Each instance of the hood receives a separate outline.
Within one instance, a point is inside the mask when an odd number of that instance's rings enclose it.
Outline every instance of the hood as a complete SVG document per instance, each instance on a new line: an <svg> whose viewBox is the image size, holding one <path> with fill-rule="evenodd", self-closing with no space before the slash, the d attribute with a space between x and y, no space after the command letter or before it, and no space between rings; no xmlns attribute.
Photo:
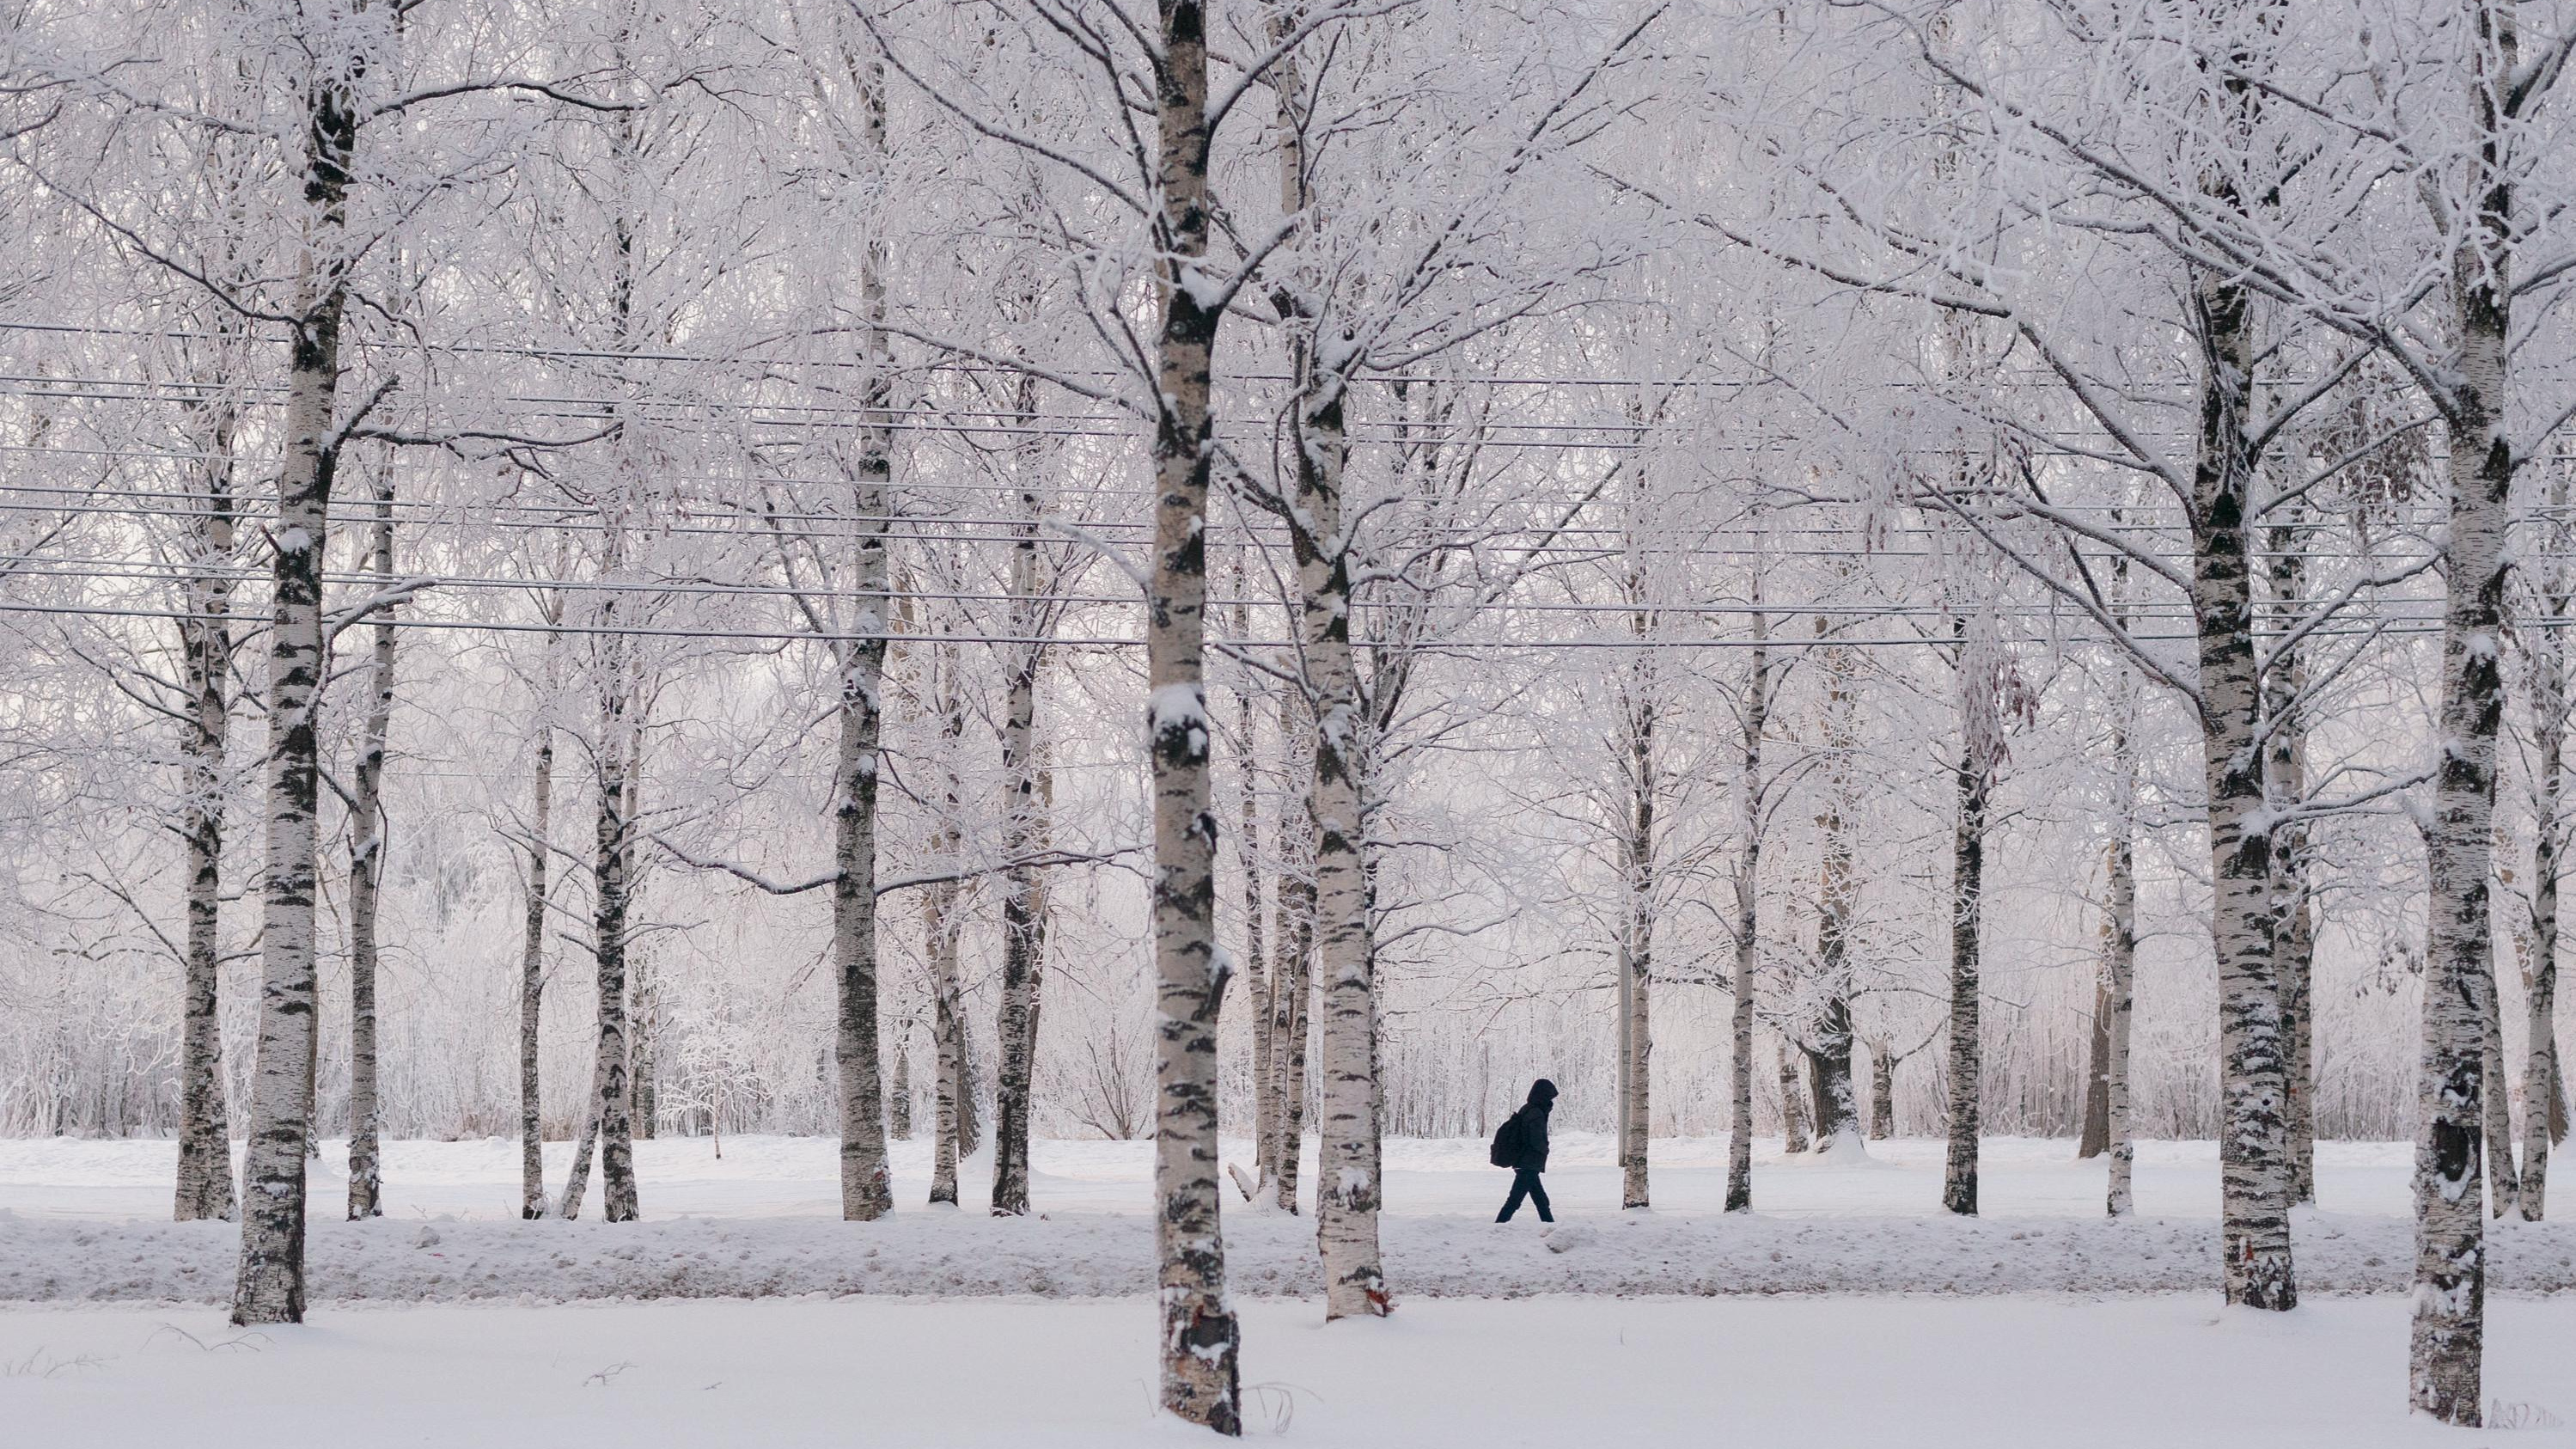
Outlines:
<svg viewBox="0 0 2576 1449"><path fill-rule="evenodd" d="M1558 1094L1558 1089L1552 1081L1543 1078L1535 1081L1528 1095L1527 1104L1541 1110L1549 1110Z"/></svg>

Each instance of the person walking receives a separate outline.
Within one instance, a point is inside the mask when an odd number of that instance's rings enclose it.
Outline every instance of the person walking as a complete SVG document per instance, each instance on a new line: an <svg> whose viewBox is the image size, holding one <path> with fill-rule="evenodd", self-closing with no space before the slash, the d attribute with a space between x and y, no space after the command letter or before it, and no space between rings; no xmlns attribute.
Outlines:
<svg viewBox="0 0 2576 1449"><path fill-rule="evenodd" d="M1510 1193L1495 1222L1504 1223L1511 1220L1526 1197L1535 1205L1540 1222L1554 1222L1548 1197L1541 1180L1549 1159L1548 1120L1558 1091L1552 1081L1542 1078L1534 1082L1524 1106L1500 1127L1489 1151L1492 1164L1512 1168L1514 1175Z"/></svg>

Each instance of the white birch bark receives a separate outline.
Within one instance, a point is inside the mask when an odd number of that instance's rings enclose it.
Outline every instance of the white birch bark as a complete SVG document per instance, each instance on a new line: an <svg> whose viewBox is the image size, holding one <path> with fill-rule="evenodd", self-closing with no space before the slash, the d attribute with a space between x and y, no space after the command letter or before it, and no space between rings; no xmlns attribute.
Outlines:
<svg viewBox="0 0 2576 1449"><path fill-rule="evenodd" d="M1252 1077L1255 1117L1256 1183L1263 1194L1271 1191L1277 1174L1279 1107L1274 1059L1277 1035L1273 1025L1276 974L1269 959L1262 869L1265 857L1257 771L1257 718L1252 690L1248 682L1238 695L1240 809L1237 854L1241 861L1250 1034L1252 1041ZM1234 621L1238 637L1250 638L1249 607L1238 607ZM1238 574L1238 587L1249 586L1249 570Z"/></svg>
<svg viewBox="0 0 2576 1449"><path fill-rule="evenodd" d="M2130 1053L2135 983L2136 935L2135 825L2137 780L2128 704L2134 696L2125 673L2113 723L2114 818L2107 883L2108 960L2105 973L2107 1152L2109 1164L2105 1212L2114 1218L2133 1213L2134 1144L2132 1135Z"/></svg>
<svg viewBox="0 0 2576 1449"><path fill-rule="evenodd" d="M835 863L832 902L836 994L835 1029L842 1211L845 1221L871 1221L893 1209L878 1038L879 965L876 839L886 641L883 610L889 577L883 520L888 504L891 436L883 427L866 428L854 478L853 509L862 520L857 539L853 637L838 643L841 682L837 712ZM887 363L883 333L874 332L869 349L873 361ZM871 400L881 409L887 397L882 372L870 385Z"/></svg>
<svg viewBox="0 0 2576 1449"><path fill-rule="evenodd" d="M1948 1033L1948 1128L1942 1201L1946 1210L1959 1216L1979 1213L1979 1170L1983 1067L1981 960L1985 853L1990 797L2000 760L2002 723L1997 711L1997 661L1983 621L1972 624L1964 612L1953 618L1962 749L1954 770L1954 825L1952 846L1951 969Z"/></svg>
<svg viewBox="0 0 2576 1449"><path fill-rule="evenodd" d="M1806 1120L1806 1093L1797 1061L1797 1049L1785 1037L1780 1041L1777 1076L1783 1106L1784 1132L1784 1152L1791 1154L1803 1153L1809 1149Z"/></svg>
<svg viewBox="0 0 2576 1449"><path fill-rule="evenodd" d="M2254 467L2247 430L2252 400L2252 293L2222 274L2204 271L2194 277L2192 300L2202 350L2197 442L2190 514L2195 539L2191 593L2197 623L2203 758L2214 888L2212 929L2220 967L2222 1248L2227 1302L2284 1311L2297 1303L2288 1216L2291 1188L2286 1125L2286 1049L2270 928L2271 858L2258 722L2258 685L2248 511ZM2232 201L2232 183L2218 177L2209 186Z"/></svg>
<svg viewBox="0 0 2576 1449"><path fill-rule="evenodd" d="M542 1153L543 1131L540 1086L540 1022L546 959L544 944L547 920L553 780L553 732L551 724L540 721L532 766L530 836L522 900L522 945L519 990L519 1069L522 1217L535 1220L547 1215ZM547 677L551 682L554 639L549 635Z"/></svg>
<svg viewBox="0 0 2576 1449"><path fill-rule="evenodd" d="M2545 1214L2548 1169L2557 1126L2553 1121L2559 1096L2560 1060L2556 1039L2557 953L2560 936L2560 877L2568 822L2562 795L2569 706L2565 631L2576 624L2570 605L2576 597L2567 556L2576 549L2576 524L2570 524L2568 477L2561 469L2550 488L2552 561L2540 567L2535 626L2525 631L2534 751L2532 790L2533 830L2530 930L2532 957L2526 1001L2525 1121L2519 1207L2524 1221L2540 1222Z"/></svg>
<svg viewBox="0 0 2576 1449"><path fill-rule="evenodd" d="M367 712L363 722L350 800L351 836L348 893L350 964L350 1038L351 1060L347 1215L351 1222L382 1215L377 999L379 899L384 865L383 776L395 686L395 638L391 604L380 610L372 626ZM379 590L393 585L393 474L389 460L375 499L376 515L371 532L369 572Z"/></svg>
<svg viewBox="0 0 2576 1449"><path fill-rule="evenodd" d="M1226 1294L1219 1183L1216 1027L1231 965L1214 938L1216 826L1210 791L1211 728L1204 684L1207 507L1213 440L1211 357L1222 315L1205 295L1210 231L1206 12L1201 0L1160 0L1156 246L1161 314L1156 347L1155 544L1146 602L1148 685L1144 725L1151 763L1155 865L1151 912L1157 994L1155 1175L1162 1408L1230 1437L1241 1433L1238 1366L1239 1326Z"/></svg>
<svg viewBox="0 0 2576 1449"><path fill-rule="evenodd" d="M1651 1130L1651 982L1654 893L1656 887L1655 806L1659 786L1655 739L1657 716L1652 656L1645 647L1653 622L1645 606L1647 585L1638 552L1642 542L1631 531L1626 590L1631 607L1628 622L1636 650L1629 660L1624 695L1624 817L1618 830L1622 900L1616 961L1618 975L1617 1154L1622 1171L1622 1210L1650 1207L1649 1153ZM1645 486L1642 471L1637 476L1641 503Z"/></svg>
<svg viewBox="0 0 2576 1449"><path fill-rule="evenodd" d="M1294 490L1286 518L1299 585L1299 643L1307 707L1314 724L1306 805L1311 840L1313 963L1317 974L1318 1124L1317 1239L1325 1277L1327 1321L1390 1311L1376 1227L1379 1208L1375 953L1370 939L1364 799L1369 721L1351 639L1351 541L1344 514L1348 386L1358 358L1350 335L1319 335L1313 279L1303 275L1278 290L1296 392L1290 411ZM1311 207L1302 76L1293 54L1281 58L1271 81L1280 117L1279 172L1283 209L1298 216ZM1284 39L1297 16L1296 6L1272 11L1273 39Z"/></svg>
<svg viewBox="0 0 2576 1449"><path fill-rule="evenodd" d="M605 1222L632 1221L640 1212L632 1158L632 1067L627 995L633 824L626 802L632 778L626 759L633 740L634 693L630 648L623 637L611 635L603 642L599 687L598 735L594 753L596 800L593 860L593 951L596 963L597 1013L595 1070L597 1084L599 1161Z"/></svg>
<svg viewBox="0 0 2576 1449"><path fill-rule="evenodd" d="M1047 905L1043 874L1029 859L1048 837L1036 744L1036 721L1043 645L1015 645L1000 731L1004 804L1001 844L1006 861L1002 907L1002 966L997 1031L994 1176L989 1210L998 1217L1029 1213L1030 1122L1047 929ZM1015 534L1009 580L1016 633L1034 640L1054 613L1038 600L1037 542L1039 499L1032 479L1019 495L1022 520ZM1034 414L1033 384L1023 379L1023 413Z"/></svg>
<svg viewBox="0 0 2576 1449"><path fill-rule="evenodd" d="M1750 583L1752 645L1740 708L1741 752L1737 780L1738 827L1742 835L1734 884L1734 948L1731 986L1730 1147L1725 1209L1728 1213L1752 1210L1753 1065L1755 1014L1755 977L1759 959L1759 877L1764 833L1762 760L1770 697L1767 613L1761 612L1762 582L1758 568Z"/></svg>
<svg viewBox="0 0 2576 1449"><path fill-rule="evenodd" d="M583 1125L572 1155L566 1185L558 1203L556 1216L568 1221L577 1219L586 1196L599 1134L600 1114L599 1107L600 1083L598 1067L595 1060L581 1118Z"/></svg>
<svg viewBox="0 0 2576 1449"><path fill-rule="evenodd" d="M2491 1217L2502 1218L2518 1211L2519 1183L2515 1164L2508 1081L2504 1058L2501 1004L2491 965L2489 982L2483 1005L2482 1041L2483 1137L2487 1174L2487 1206Z"/></svg>
<svg viewBox="0 0 2576 1449"><path fill-rule="evenodd" d="M934 643L929 646L928 683L937 723L943 810L933 827L933 870L952 879L927 886L922 892L922 918L935 1054L933 1163L928 1202L953 1206L959 1202L958 1162L964 1144L967 1091L963 1018L960 1004L959 947L961 890L953 878L963 866L962 789L956 758L963 744L964 706L957 678L957 645Z"/></svg>
<svg viewBox="0 0 2576 1449"><path fill-rule="evenodd" d="M1815 1150L1864 1150L1852 1069L1854 1034L1850 1005L1852 967L1850 951L1859 890L1853 832L1857 801L1858 699L1853 675L1856 660L1848 648L1828 643L1823 651L1827 694L1824 730L1824 813L1819 820L1818 927L1818 983L1823 997L1809 1024L1812 1042L1802 1044L1811 1075ZM1819 615L1816 632L1826 633L1827 621Z"/></svg>
<svg viewBox="0 0 2576 1449"><path fill-rule="evenodd" d="M1273 1205L1290 1214L1298 1212L1306 1106L1315 925L1312 832L1280 831L1282 865L1277 886L1279 915L1272 972L1273 1094L1275 1118ZM1312 768L1311 713L1285 693L1279 708L1283 749L1289 759L1299 762L1294 772L1298 789Z"/></svg>
<svg viewBox="0 0 2576 1449"><path fill-rule="evenodd" d="M311 1143L317 1014L315 913L319 761L317 722L325 664L322 576L330 493L337 462L341 329L347 296L346 207L359 120L357 85L367 66L362 52L317 61L306 94L303 227L296 279L273 549L268 762L260 1022L245 1164L240 1264L231 1320L239 1325L301 1322L305 1306L306 1160ZM362 30L354 2L321 32L344 41Z"/></svg>
<svg viewBox="0 0 2576 1449"><path fill-rule="evenodd" d="M2285 1052L2285 1126L2291 1202L2314 1200L2314 1116L2311 1083L2313 1047L2311 1005L2314 944L2313 899L2307 883L2306 831L2295 824L2275 830L2271 857L2274 969L2279 981ZM2302 651L2293 644L2263 672L2262 703L2266 732L2266 788L2276 817L2294 812L2306 798L2306 724L2296 704L2307 683ZM2303 507L2293 500L2274 504L2275 522L2270 529L2268 569L2276 632L2285 633L2300 616L2306 587L2304 562L2309 530L2299 525Z"/></svg>
<svg viewBox="0 0 2576 1449"><path fill-rule="evenodd" d="M238 417L229 402L219 402L209 428L205 487L195 500L199 515L185 520L195 568L185 586L181 630L183 685L181 743L186 932L180 1077L180 1113L174 1220L234 1220L238 1212L229 1142L220 1021L222 870L225 839L225 767L229 736L233 652L230 573L236 526L232 455Z"/></svg>
<svg viewBox="0 0 2576 1449"><path fill-rule="evenodd" d="M2450 496L2437 765L2427 851L2430 880L2415 1174L2416 1256L2409 1399L2416 1410L2451 1425L2481 1423L2486 1244L2477 1184L2484 1144L2485 1048L2494 987L2490 909L2497 737L2502 713L2501 638L2514 459L2506 425L2514 196L2504 164L2505 89L2516 71L2518 47L2512 0L2473 0L2467 101L2479 147L2470 172L2467 209L2454 212L2449 299L2457 357L2444 407Z"/></svg>

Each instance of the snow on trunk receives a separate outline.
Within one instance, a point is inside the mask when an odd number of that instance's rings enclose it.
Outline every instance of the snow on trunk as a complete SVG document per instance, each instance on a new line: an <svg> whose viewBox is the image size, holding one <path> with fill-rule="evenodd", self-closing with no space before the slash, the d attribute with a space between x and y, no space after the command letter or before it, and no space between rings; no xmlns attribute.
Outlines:
<svg viewBox="0 0 2576 1449"><path fill-rule="evenodd" d="M835 992L834 1048L842 1217L849 1221L871 1221L893 1209L879 1031L877 836L890 571L886 540L892 489L892 349L887 331L886 245L881 232L872 228L859 250L860 352L866 366L856 453L849 466L855 531L851 630L834 648L841 681L837 700L832 931ZM870 175L882 174L888 158L885 66L855 49L844 51L861 118L854 165ZM903 1084L909 1136L909 1082Z"/></svg>
<svg viewBox="0 0 2576 1449"><path fill-rule="evenodd" d="M2486 1232L2477 1188L2483 1150L2485 1073L2494 988L2490 907L2497 741L2503 708L2501 650L2514 453L2506 431L2514 199L2502 156L2507 116L2499 93L2516 70L2517 39L2511 4L2479 0L2467 97L2478 142L2465 208L2454 212L2449 297L2457 358L2444 406L2450 500L2436 773L2426 845L2430 880L2415 1171L2416 1258L2409 1400L2417 1410L2448 1424L2473 1427L2481 1423Z"/></svg>
<svg viewBox="0 0 2576 1449"><path fill-rule="evenodd" d="M1311 871L1313 962L1316 978L1318 1103L1317 1236L1326 1289L1326 1319L1384 1315L1390 1307L1379 1248L1379 1213L1376 955L1371 937L1364 789L1370 725L1351 638L1353 537L1345 525L1346 407L1352 372L1362 354L1349 334L1319 335L1315 277L1303 274L1278 288L1295 390L1290 412L1293 493L1285 512L1298 585L1299 652L1307 715L1314 723L1306 799ZM1279 188L1284 211L1301 215L1315 204L1308 182L1306 93L1295 54L1282 55L1271 81L1280 119ZM1271 12L1273 39L1285 45L1298 12L1285 6Z"/></svg>
<svg viewBox="0 0 2576 1449"><path fill-rule="evenodd" d="M2196 447L2189 515L2194 537L2190 596L2197 625L2202 750L2213 880L2212 933L2218 959L2221 1116L2222 1243L2228 1303L2284 1311L2297 1303L2289 1227L2291 1180L2287 1151L2286 1050L2271 931L2271 849L2258 724L2259 689L2248 512L2254 461L2249 435L2253 350L2252 292L2220 272L2195 273L2192 299L2202 351Z"/></svg>
<svg viewBox="0 0 2576 1449"><path fill-rule="evenodd" d="M1210 227L1206 12L1201 0L1161 0L1156 233L1161 313L1156 349L1155 535L1145 614L1148 685L1144 728L1151 765L1154 857L1150 920L1157 987L1155 1213L1161 1326L1160 1403L1167 1412L1232 1437L1241 1433L1238 1366L1239 1326L1226 1292L1220 1213L1216 1026L1231 968L1214 935L1216 824L1210 788L1211 729L1204 684L1207 506L1214 432L1211 367L1221 312L1205 284Z"/></svg>
<svg viewBox="0 0 2576 1449"><path fill-rule="evenodd" d="M337 463L341 331L347 296L346 203L359 120L357 88L367 57L357 52L316 63L306 92L303 250L297 268L283 425L284 455L278 478L273 548L262 935L263 977L244 1178L239 1272L231 1317L239 1325L301 1322L305 1306L306 1161L312 1138L317 1018L315 910L317 862L318 719L326 663L322 592L330 492ZM346 40L362 28L345 15L316 33Z"/></svg>
<svg viewBox="0 0 2576 1449"><path fill-rule="evenodd" d="M1297 555L1306 683L1316 724L1307 810L1313 839L1313 926L1319 1032L1317 1231L1325 1278L1327 1319L1385 1313L1390 1307L1379 1254L1374 951L1370 942L1360 772L1364 767L1365 727L1349 630L1351 612L1349 561L1341 514L1342 467L1348 451L1342 424L1342 378L1313 379L1299 409L1296 511L1304 516L1292 533Z"/></svg>

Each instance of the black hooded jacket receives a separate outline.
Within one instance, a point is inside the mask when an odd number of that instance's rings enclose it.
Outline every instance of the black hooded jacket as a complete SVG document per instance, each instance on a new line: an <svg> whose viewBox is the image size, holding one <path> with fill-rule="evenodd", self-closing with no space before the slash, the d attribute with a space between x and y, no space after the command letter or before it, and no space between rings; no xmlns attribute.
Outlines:
<svg viewBox="0 0 2576 1449"><path fill-rule="evenodd" d="M1516 1112L1508 1125L1514 1150L1512 1166L1518 1171L1541 1172L1546 1171L1549 1153L1548 1122L1557 1090L1550 1080L1540 1079L1534 1083L1524 1106Z"/></svg>

